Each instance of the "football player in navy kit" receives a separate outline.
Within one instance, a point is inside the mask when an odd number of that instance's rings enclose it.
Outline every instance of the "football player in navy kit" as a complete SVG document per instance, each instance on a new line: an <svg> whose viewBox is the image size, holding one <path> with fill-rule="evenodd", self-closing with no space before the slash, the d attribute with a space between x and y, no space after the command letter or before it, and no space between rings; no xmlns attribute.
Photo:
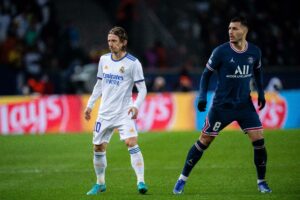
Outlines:
<svg viewBox="0 0 300 200"><path fill-rule="evenodd" d="M221 130L235 120L241 128L249 137L254 149L254 161L257 173L257 180L258 190L263 193L270 193L271 191L265 179L267 156L264 140L262 124L252 102L250 94L250 81L253 76L256 83L258 95L258 102L259 110L263 109L266 103L263 90L262 79L261 50L256 46L245 39L248 31L248 25L247 20L243 17L235 17L230 22L228 30L229 36L229 41L215 48L210 57L201 78L200 84L198 106L198 110L203 113L206 109L207 99L207 94L209 79L215 70L218 76L218 81L212 105L206 118L202 133L199 138L189 151L186 160L184 167L177 181L173 190L173 194L181 194L183 190L188 177L193 168L200 159L203 153Z"/></svg>

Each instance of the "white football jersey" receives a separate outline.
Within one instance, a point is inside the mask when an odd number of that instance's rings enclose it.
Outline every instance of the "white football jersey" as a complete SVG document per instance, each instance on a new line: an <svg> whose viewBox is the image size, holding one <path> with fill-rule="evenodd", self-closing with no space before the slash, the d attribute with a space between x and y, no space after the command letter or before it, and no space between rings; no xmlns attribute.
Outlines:
<svg viewBox="0 0 300 200"><path fill-rule="evenodd" d="M142 68L141 64L137 58L128 53L120 60L114 60L111 53L107 53L109 54L102 55L99 62L98 69L97 78L102 80L102 97L100 106L99 111L99 116L104 119L109 120L122 113L123 114L128 112L129 107L133 106L132 91L134 84L138 82L144 81L144 77Z"/></svg>

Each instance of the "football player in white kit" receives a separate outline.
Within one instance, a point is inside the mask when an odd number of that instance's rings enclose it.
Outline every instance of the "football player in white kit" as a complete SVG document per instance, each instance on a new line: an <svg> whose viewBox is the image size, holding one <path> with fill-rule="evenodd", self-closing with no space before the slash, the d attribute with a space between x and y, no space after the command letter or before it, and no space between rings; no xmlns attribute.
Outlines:
<svg viewBox="0 0 300 200"><path fill-rule="evenodd" d="M90 120L92 109L96 100L102 95L101 102L93 133L94 155L93 161L95 171L97 178L97 182L86 195L96 195L106 190L105 177L105 171L107 164L106 153L106 149L115 128L119 130L120 139L124 141L128 148L131 159L131 163L137 177L137 187L140 194L145 194L148 189L144 179L144 162L142 154L137 142L138 135L135 122L138 114L138 109L144 100L147 93L142 67L138 59L127 52L126 49L128 38L126 31L121 27L113 27L108 34L108 45L111 52L101 56L98 67L97 80L84 112L86 120ZM136 100L132 100L132 90L134 85L138 88L138 94Z"/></svg>

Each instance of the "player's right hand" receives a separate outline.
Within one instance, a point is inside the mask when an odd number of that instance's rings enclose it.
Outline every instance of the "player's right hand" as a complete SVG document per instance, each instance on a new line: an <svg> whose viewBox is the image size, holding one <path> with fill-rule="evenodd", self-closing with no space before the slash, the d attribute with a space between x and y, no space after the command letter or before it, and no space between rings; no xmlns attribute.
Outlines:
<svg viewBox="0 0 300 200"><path fill-rule="evenodd" d="M259 96L258 98L258 102L259 110L261 110L265 107L266 101L264 96Z"/></svg>
<svg viewBox="0 0 300 200"><path fill-rule="evenodd" d="M203 112L207 109L206 108L207 101L199 100L198 102L198 106L197 106L199 111L202 112Z"/></svg>
<svg viewBox="0 0 300 200"><path fill-rule="evenodd" d="M91 118L91 113L92 109L87 107L84 112L84 115L86 116L84 116L87 121L89 121Z"/></svg>

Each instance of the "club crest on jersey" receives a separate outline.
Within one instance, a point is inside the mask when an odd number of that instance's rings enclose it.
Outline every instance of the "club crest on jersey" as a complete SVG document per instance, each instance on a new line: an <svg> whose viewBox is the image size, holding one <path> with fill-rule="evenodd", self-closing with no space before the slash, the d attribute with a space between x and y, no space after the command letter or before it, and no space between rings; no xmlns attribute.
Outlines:
<svg viewBox="0 0 300 200"><path fill-rule="evenodd" d="M119 71L121 72L119 73L124 73L125 71L125 70L124 66L122 66Z"/></svg>
<svg viewBox="0 0 300 200"><path fill-rule="evenodd" d="M108 66L104 66L104 69L107 70L108 68Z"/></svg>
<svg viewBox="0 0 300 200"><path fill-rule="evenodd" d="M252 57L248 57L248 62L249 64L253 64L254 60L254 58Z"/></svg>

